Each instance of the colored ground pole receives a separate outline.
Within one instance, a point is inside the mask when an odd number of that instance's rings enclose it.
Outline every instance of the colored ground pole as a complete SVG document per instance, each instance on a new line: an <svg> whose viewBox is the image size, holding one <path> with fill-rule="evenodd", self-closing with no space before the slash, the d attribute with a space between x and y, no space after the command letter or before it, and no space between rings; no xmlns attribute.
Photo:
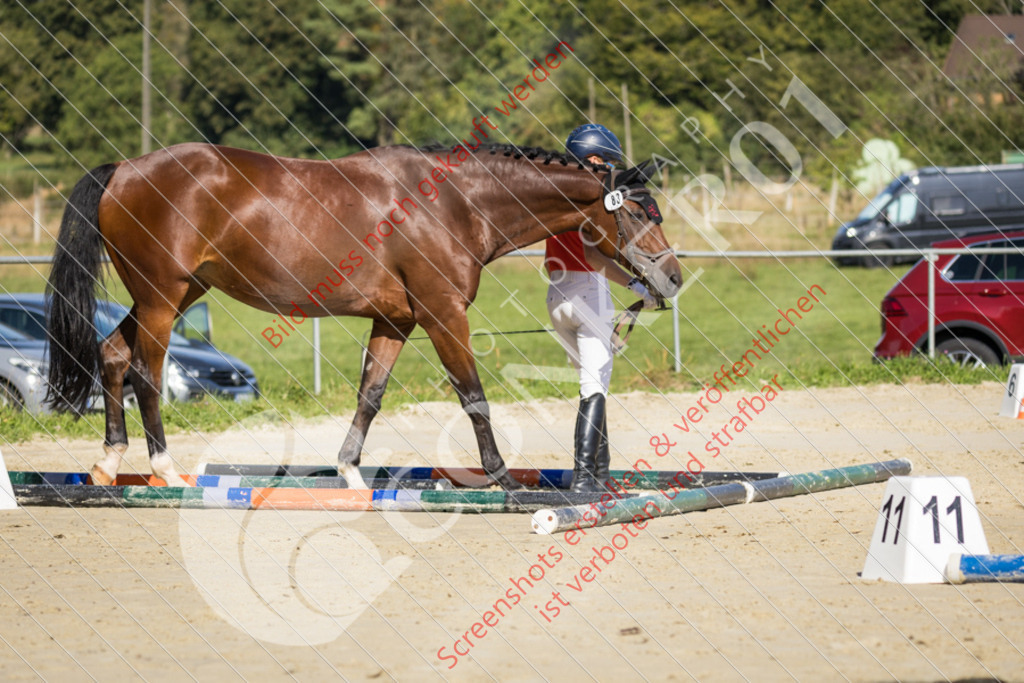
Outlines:
<svg viewBox="0 0 1024 683"><path fill-rule="evenodd" d="M557 504L578 505L596 503L611 494L552 491L486 491L458 490L450 491L397 489L368 491L347 489L258 487L204 487L98 486L79 484L48 484L13 484L14 492L19 505L26 506L107 507L217 508L248 510L264 509L322 511L384 511L498 513L531 512Z"/></svg>
<svg viewBox="0 0 1024 683"><path fill-rule="evenodd" d="M694 488L736 481L749 481L780 477L784 473L764 472L707 471L694 475L685 471L654 471L638 473L633 470L612 470L609 476L621 485L627 474L632 482L629 488L654 490L680 486ZM385 467L364 467L359 468L364 479L411 481L449 480L456 486L482 488L492 483L481 468ZM337 467L294 464L273 465L223 464L206 463L200 466L199 476L294 477L338 477ZM572 480L572 469L542 469L512 468L507 471L513 479L527 486L545 488L568 489Z"/></svg>
<svg viewBox="0 0 1024 683"><path fill-rule="evenodd" d="M755 493L751 502L761 502L774 499L806 494L884 481L894 476L902 476L910 474L913 465L906 459L894 460L793 475L760 481L750 483Z"/></svg>
<svg viewBox="0 0 1024 683"><path fill-rule="evenodd" d="M540 534L552 534L576 527L585 528L631 522L638 517L646 518L667 516L712 508L818 492L883 481L895 476L910 474L912 465L906 458L884 462L853 466L750 482L718 485L702 489L674 491L617 501L607 505L578 506L537 511L531 518L533 532ZM596 524L583 517L589 511Z"/></svg>
<svg viewBox="0 0 1024 683"><path fill-rule="evenodd" d="M1024 555L968 555L952 554L945 573L947 581L954 584L982 582L1024 582Z"/></svg>
<svg viewBox="0 0 1024 683"><path fill-rule="evenodd" d="M288 488L347 488L347 481L342 477L247 476L229 475L194 475L186 474L181 476L188 484L198 487L229 487L260 488L265 487ZM39 485L89 485L94 484L89 473L13 471L9 473L12 484ZM429 480L398 480L392 479L366 479L365 483L372 489L401 488L451 490L451 483L445 479ZM163 482L153 475L131 474L119 474L114 482L115 486L163 486Z"/></svg>

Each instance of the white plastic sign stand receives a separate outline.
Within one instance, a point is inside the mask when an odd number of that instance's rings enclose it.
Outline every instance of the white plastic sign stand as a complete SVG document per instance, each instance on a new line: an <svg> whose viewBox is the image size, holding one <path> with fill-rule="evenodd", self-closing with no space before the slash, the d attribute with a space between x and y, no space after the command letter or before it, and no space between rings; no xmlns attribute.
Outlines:
<svg viewBox="0 0 1024 683"><path fill-rule="evenodd" d="M878 579L901 583L945 583L944 573L951 554L987 555L989 550L968 480L963 477L893 477L888 481L866 561L861 577L870 580Z"/></svg>
<svg viewBox="0 0 1024 683"><path fill-rule="evenodd" d="M1012 364L1004 393L999 414L1001 417L1020 418L1024 417L1021 410L1024 399L1024 364Z"/></svg>
<svg viewBox="0 0 1024 683"><path fill-rule="evenodd" d="M19 508L11 485L10 478L1 452L0 454L0 510L9 510Z"/></svg>

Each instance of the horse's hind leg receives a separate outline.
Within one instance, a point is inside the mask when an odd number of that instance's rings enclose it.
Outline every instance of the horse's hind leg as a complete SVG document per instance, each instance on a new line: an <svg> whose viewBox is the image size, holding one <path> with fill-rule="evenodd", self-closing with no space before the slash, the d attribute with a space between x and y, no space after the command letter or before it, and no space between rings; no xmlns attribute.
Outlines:
<svg viewBox="0 0 1024 683"><path fill-rule="evenodd" d="M361 380L356 413L338 457L340 475L344 476L350 488L366 488L358 467L366 434L372 421L380 409L383 395L390 377L390 373L409 334L416 323L398 324L378 320L373 323Z"/></svg>
<svg viewBox="0 0 1024 683"><path fill-rule="evenodd" d="M177 309L166 305L166 301L161 305L149 307L139 306L133 309L136 317L137 331L129 371L140 409L149 452L150 462L153 474L162 479L170 486L188 486L178 474L168 451L160 411L162 379L162 369L170 337L173 322L177 315Z"/></svg>
<svg viewBox="0 0 1024 683"><path fill-rule="evenodd" d="M101 485L113 484L128 443L124 413L123 396L124 379L130 364L136 329L134 308L121 324L100 344L101 360L100 374L103 389L106 423L106 432L104 444L105 457L93 466L91 474L93 483Z"/></svg>

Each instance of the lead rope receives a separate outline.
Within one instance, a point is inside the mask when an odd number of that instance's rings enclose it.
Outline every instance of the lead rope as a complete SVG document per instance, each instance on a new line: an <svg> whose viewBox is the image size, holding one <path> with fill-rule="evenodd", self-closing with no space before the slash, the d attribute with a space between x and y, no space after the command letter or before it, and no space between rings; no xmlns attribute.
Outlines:
<svg viewBox="0 0 1024 683"><path fill-rule="evenodd" d="M639 312L643 309L644 304L643 300L638 300L618 314L613 321L613 331L611 336L612 350L613 356L621 352L626 346L629 338L636 324ZM628 321L628 326L624 335L620 334L620 330Z"/></svg>

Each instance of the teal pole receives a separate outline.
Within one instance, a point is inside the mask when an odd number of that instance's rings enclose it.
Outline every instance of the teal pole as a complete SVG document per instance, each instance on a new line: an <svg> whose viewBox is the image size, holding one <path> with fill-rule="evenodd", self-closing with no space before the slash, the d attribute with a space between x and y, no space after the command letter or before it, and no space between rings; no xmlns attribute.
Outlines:
<svg viewBox="0 0 1024 683"><path fill-rule="evenodd" d="M883 462L852 466L756 481L725 484L698 489L663 491L658 494L588 505L541 510L532 515L531 525L534 532L540 534L552 534L575 528L581 529L630 522L637 518L661 517L714 508L812 493L883 481L891 477L909 474L913 466L908 459L899 459Z"/></svg>

